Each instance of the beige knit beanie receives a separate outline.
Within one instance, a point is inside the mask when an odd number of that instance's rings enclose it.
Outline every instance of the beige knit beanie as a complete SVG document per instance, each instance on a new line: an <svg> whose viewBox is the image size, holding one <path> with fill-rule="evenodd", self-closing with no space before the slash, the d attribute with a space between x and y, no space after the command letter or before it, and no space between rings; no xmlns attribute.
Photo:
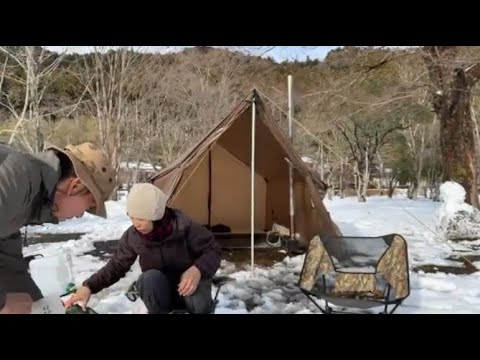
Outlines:
<svg viewBox="0 0 480 360"><path fill-rule="evenodd" d="M164 216L166 204L168 199L161 189L154 185L149 183L137 183L132 186L127 198L127 210L128 216L140 219L154 221L159 220Z"/></svg>

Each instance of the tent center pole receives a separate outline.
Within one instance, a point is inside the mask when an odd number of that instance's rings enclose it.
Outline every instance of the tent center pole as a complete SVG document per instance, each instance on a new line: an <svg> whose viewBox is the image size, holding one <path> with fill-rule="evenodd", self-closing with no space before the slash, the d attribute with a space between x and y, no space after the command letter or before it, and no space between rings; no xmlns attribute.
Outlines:
<svg viewBox="0 0 480 360"><path fill-rule="evenodd" d="M293 187L293 165L289 160L289 197L290 219L290 236L293 241L295 238L295 224L294 220L295 220L294 208ZM288 104L289 110L288 115L288 133L292 146L294 145L293 142L293 100L292 89L293 79L292 75L288 75Z"/></svg>
<svg viewBox="0 0 480 360"><path fill-rule="evenodd" d="M254 238L255 230L254 232L255 204L255 143L256 115L256 94L254 94L252 101L251 141L251 217L250 221L251 225L251 271L252 278L254 275Z"/></svg>

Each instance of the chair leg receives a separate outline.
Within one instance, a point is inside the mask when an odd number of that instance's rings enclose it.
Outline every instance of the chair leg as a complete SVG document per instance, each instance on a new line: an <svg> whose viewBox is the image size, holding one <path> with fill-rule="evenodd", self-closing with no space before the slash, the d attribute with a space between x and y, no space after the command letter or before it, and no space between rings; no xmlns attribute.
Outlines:
<svg viewBox="0 0 480 360"><path fill-rule="evenodd" d="M307 298L324 314L331 314L333 310L330 306L329 306L327 301L325 301L326 303L325 309L320 306L313 298L310 294L306 293L304 293Z"/></svg>
<svg viewBox="0 0 480 360"><path fill-rule="evenodd" d="M326 305L325 306L325 314L332 314L333 312L333 308L328 305L328 301L325 300Z"/></svg>
<svg viewBox="0 0 480 360"><path fill-rule="evenodd" d="M214 314L217 306L219 302L218 297L220 290L224 283L221 283L217 285L217 289L214 297L212 301L211 309L210 314Z"/></svg>
<svg viewBox="0 0 480 360"><path fill-rule="evenodd" d="M216 276L212 278L212 283L216 288L216 292L214 297L212 301L212 308L211 313L213 314L215 311L216 307L219 303L218 298L219 293L222 287L227 283L235 280L235 279L228 276Z"/></svg>
<svg viewBox="0 0 480 360"><path fill-rule="evenodd" d="M388 314L393 314L396 309L400 306L402 302L400 301L401 302L397 302L393 308Z"/></svg>
<svg viewBox="0 0 480 360"><path fill-rule="evenodd" d="M212 302L212 304L210 314L215 314L215 311L218 304L218 300L214 299Z"/></svg>

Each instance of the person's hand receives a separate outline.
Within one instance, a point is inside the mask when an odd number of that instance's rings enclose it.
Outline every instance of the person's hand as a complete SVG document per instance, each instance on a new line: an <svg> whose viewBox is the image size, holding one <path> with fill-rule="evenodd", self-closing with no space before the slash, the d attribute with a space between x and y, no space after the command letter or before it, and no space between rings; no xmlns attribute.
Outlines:
<svg viewBox="0 0 480 360"><path fill-rule="evenodd" d="M81 286L69 299L65 301L65 308L67 309L74 305L77 301L85 312L86 310L87 304L89 300L91 295L91 291L88 287L84 286Z"/></svg>
<svg viewBox="0 0 480 360"><path fill-rule="evenodd" d="M30 314L32 309L33 301L29 293L7 293L6 296L5 306L0 310L0 314Z"/></svg>
<svg viewBox="0 0 480 360"><path fill-rule="evenodd" d="M182 274L180 282L178 286L178 291L180 295L185 296L189 296L194 293L196 289L201 278L201 274L198 268L193 265Z"/></svg>

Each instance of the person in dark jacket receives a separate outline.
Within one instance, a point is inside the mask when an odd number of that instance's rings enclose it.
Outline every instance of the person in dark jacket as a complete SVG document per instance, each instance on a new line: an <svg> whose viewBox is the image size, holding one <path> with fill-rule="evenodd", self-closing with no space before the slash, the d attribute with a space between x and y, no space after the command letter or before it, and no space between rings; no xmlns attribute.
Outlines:
<svg viewBox="0 0 480 360"><path fill-rule="evenodd" d="M56 224L60 221L75 217L81 217L85 211L106 218L105 202L109 197L115 185L115 172L109 164L108 157L101 149L91 143L84 143L79 145L69 145L62 149L54 146L48 147L43 153L33 154L24 153L4 144L0 144L0 314L31 313L33 303L42 299L43 295L30 275L27 262L23 257L20 229L25 226L49 223Z"/></svg>
<svg viewBox="0 0 480 360"><path fill-rule="evenodd" d="M221 253L212 233L208 229L194 221L180 210L167 207L167 196L156 186L149 183L143 183L132 186L127 199L127 212L133 223L124 233L119 241L119 248L105 266L88 278L72 297L64 303L67 308L78 302L85 309L91 296L119 281L129 270L138 257L142 273L137 281L137 287L141 298L150 314L161 314L185 307L190 313L199 314L209 313L212 305L212 278L220 267Z"/></svg>

